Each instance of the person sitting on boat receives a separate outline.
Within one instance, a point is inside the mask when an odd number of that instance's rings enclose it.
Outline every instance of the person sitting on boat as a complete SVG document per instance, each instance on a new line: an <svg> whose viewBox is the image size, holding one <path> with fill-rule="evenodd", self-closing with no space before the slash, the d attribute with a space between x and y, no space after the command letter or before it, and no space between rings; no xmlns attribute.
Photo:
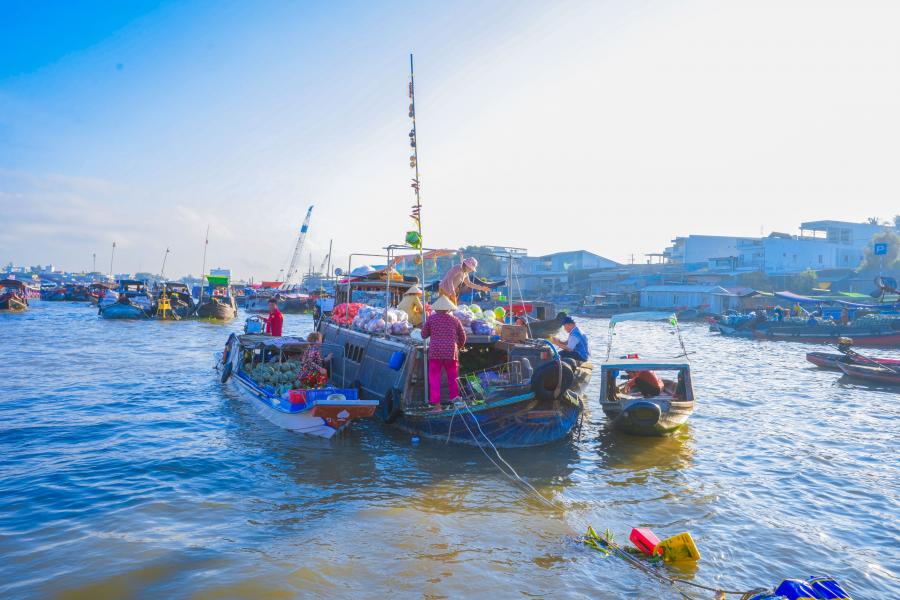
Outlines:
<svg viewBox="0 0 900 600"><path fill-rule="evenodd" d="M459 295L467 288L474 290L486 292L490 291L489 287L477 284L471 281L468 273L473 273L477 270L478 262L474 257L467 257L460 265L455 265L449 269L439 284L439 294L448 298L455 305L457 304Z"/></svg>
<svg viewBox="0 0 900 600"><path fill-rule="evenodd" d="M269 311L268 316L263 319L265 322L265 333L273 336L280 337L282 334L283 322L283 315L278 308L277 301L274 297L268 300L268 307Z"/></svg>
<svg viewBox="0 0 900 600"><path fill-rule="evenodd" d="M664 390L664 384L662 380L655 372L648 370L640 371L628 371L629 380L624 386L624 391L629 394L636 388L641 395L646 398L656 397Z"/></svg>
<svg viewBox="0 0 900 600"><path fill-rule="evenodd" d="M579 362L583 362L590 359L589 342L587 336L582 333L571 316L565 316L562 322L563 327L568 334L568 339L564 342L555 337L550 340L560 349L559 354L561 358L572 358Z"/></svg>
<svg viewBox="0 0 900 600"><path fill-rule="evenodd" d="M460 320L448 312L456 309L456 305L446 296L441 296L432 306L434 313L428 317L421 330L422 339L431 339L428 351L428 370L429 404L434 407L441 405L441 384L442 372L446 371L449 391L451 401L459 397L459 391L457 378L459 364L458 357L459 349L466 344L466 335Z"/></svg>
<svg viewBox="0 0 900 600"><path fill-rule="evenodd" d="M404 311L408 316L409 322L415 327L420 327L423 321L424 307L422 301L423 291L417 286L411 286L404 294L402 299L396 308Z"/></svg>
<svg viewBox="0 0 900 600"><path fill-rule="evenodd" d="M328 377L328 373L325 364L332 359L332 355L330 354L323 358L321 354L320 347L323 339L321 333L317 332L312 332L307 337L308 344L301 358L301 366L299 376L301 383L308 389L323 387L327 383Z"/></svg>
<svg viewBox="0 0 900 600"><path fill-rule="evenodd" d="M849 311L846 306L841 309L840 315L840 321L841 325L845 326L849 325L850 320L849 315Z"/></svg>

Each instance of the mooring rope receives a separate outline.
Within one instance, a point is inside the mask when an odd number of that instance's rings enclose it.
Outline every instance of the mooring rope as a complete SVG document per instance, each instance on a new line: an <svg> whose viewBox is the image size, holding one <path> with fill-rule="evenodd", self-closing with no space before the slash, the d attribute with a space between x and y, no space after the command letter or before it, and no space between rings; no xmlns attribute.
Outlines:
<svg viewBox="0 0 900 600"><path fill-rule="evenodd" d="M528 482L522 478L509 462L503 458L496 446L484 432L477 418L467 403L461 401L456 403L456 409L452 415L460 414L461 420L472 437L475 444L484 455L501 473L512 481L522 486L539 501L549 508L558 511L564 511L566 507L563 503L549 499ZM741 600L747 600L755 594L768 590L761 588L745 591L725 590L678 578L673 578L647 566L643 562L631 555L624 549L608 539L598 538L608 548L618 556L649 575L660 581L669 584L683 598L687 600L697 600L676 585L682 584L701 589L715 592L718 598L723 598L727 595L741 596ZM509 473L490 456L468 423L464 413L460 412L460 406L466 409L473 420L478 431L494 452L498 460L509 469ZM588 527L589 523L580 517L576 517L576 521L582 521L581 526Z"/></svg>

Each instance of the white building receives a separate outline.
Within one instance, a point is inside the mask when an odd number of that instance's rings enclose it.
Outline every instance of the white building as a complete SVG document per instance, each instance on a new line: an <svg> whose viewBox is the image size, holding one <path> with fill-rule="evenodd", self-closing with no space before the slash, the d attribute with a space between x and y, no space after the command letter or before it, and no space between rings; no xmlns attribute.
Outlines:
<svg viewBox="0 0 900 600"><path fill-rule="evenodd" d="M730 308L736 307L740 299L719 286L687 285L654 285L643 288L640 292L640 307L651 309L671 309L675 310L690 309L696 309L706 312L721 313Z"/></svg>
<svg viewBox="0 0 900 600"><path fill-rule="evenodd" d="M738 255L738 249L741 242L751 241L755 238L728 236L690 235L686 237L677 237L672 241L672 245L664 250L663 255L664 259L667 263L686 265L707 263L710 259L722 257L733 257Z"/></svg>

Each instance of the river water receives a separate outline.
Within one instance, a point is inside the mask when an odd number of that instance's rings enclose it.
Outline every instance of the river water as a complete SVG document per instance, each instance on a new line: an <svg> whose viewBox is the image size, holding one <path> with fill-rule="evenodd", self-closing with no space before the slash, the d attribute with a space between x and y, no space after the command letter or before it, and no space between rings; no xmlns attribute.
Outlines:
<svg viewBox="0 0 900 600"><path fill-rule="evenodd" d="M667 572L705 584L740 590L777 584L783 578L827 573L837 577L855 598L900 598L898 423L900 396L895 391L854 385L804 362L811 346L721 338L699 324L681 325L692 363L698 407L685 431L670 439L644 439L606 431L595 380L585 421L578 438L546 447L502 453L522 477L566 508L551 511L501 475L476 448L411 443L410 436L374 421L356 423L343 436L327 442L280 430L263 419L212 371L213 355L240 323L104 321L87 304L39 303L27 313L0 316L0 598L115 598L138 597L193 598L386 597L399 598L676 598L672 590L616 557L605 558L577 542L587 522L626 543L631 526L649 526L661 537L690 530L704 556L694 570ZM625 323L615 338L614 350L674 355L679 351L667 324ZM605 353L607 320L582 320L596 359ZM288 315L285 333L307 333L312 326L309 317ZM712 598L711 592L690 591L695 598Z"/></svg>

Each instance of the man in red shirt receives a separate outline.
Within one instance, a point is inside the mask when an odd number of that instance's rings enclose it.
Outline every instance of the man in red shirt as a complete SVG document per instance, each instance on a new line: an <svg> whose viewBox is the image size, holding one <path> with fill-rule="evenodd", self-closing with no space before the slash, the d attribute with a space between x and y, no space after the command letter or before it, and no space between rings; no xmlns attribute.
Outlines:
<svg viewBox="0 0 900 600"><path fill-rule="evenodd" d="M629 371L628 374L630 378L625 387L625 392L630 393L636 388L643 397L648 398L659 396L664 388L664 385L661 379L655 372L648 370L641 371Z"/></svg>
<svg viewBox="0 0 900 600"><path fill-rule="evenodd" d="M269 311L268 316L264 320L266 324L265 331L268 334L274 336L282 336L283 319L283 315L278 308L276 299L273 297L268 300L268 305Z"/></svg>

